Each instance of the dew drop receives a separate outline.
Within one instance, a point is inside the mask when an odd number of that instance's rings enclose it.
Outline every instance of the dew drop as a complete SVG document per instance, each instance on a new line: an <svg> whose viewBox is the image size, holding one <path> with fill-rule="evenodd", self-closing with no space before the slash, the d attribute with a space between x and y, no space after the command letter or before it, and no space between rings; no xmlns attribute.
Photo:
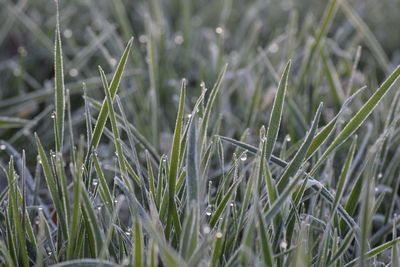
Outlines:
<svg viewBox="0 0 400 267"><path fill-rule="evenodd" d="M223 34L224 31L222 27L217 27L215 30L216 33L220 35Z"/></svg>
<svg viewBox="0 0 400 267"><path fill-rule="evenodd" d="M103 208L100 206L98 206L97 209L99 211Z"/></svg>
<svg viewBox="0 0 400 267"><path fill-rule="evenodd" d="M247 159L247 151L246 151L244 152L243 152L240 158L241 161L246 161Z"/></svg>
<svg viewBox="0 0 400 267"><path fill-rule="evenodd" d="M98 179L93 179L92 184L93 186L97 186L99 183Z"/></svg>
<svg viewBox="0 0 400 267"><path fill-rule="evenodd" d="M19 67L18 67L14 69L13 72L14 76L18 77L21 76L22 72L21 68Z"/></svg>
<svg viewBox="0 0 400 267"><path fill-rule="evenodd" d="M145 43L149 40L148 39L146 35L140 35L139 38L139 42L141 43Z"/></svg>
<svg viewBox="0 0 400 267"><path fill-rule="evenodd" d="M187 117L189 120L192 116L192 114L188 114Z"/></svg>
<svg viewBox="0 0 400 267"><path fill-rule="evenodd" d="M279 50L279 45L277 43L273 43L268 47L268 51L271 53L277 53Z"/></svg>
<svg viewBox="0 0 400 267"><path fill-rule="evenodd" d="M76 77L78 74L78 70L75 68L73 68L69 71L69 75L72 77Z"/></svg>
<svg viewBox="0 0 400 267"><path fill-rule="evenodd" d="M114 203L117 204L118 202L117 198L116 200L115 198Z"/></svg>
<svg viewBox="0 0 400 267"><path fill-rule="evenodd" d="M206 234L210 233L211 230L209 226L205 226L203 229L203 232Z"/></svg>
<svg viewBox="0 0 400 267"><path fill-rule="evenodd" d="M291 142L291 137L288 135L285 140L288 142Z"/></svg>
<svg viewBox="0 0 400 267"><path fill-rule="evenodd" d="M7 147L3 144L1 145L0 146L0 150L5 150L6 148Z"/></svg>
<svg viewBox="0 0 400 267"><path fill-rule="evenodd" d="M288 242L283 241L280 243L280 247L283 249L286 249L288 244L286 243Z"/></svg>
<svg viewBox="0 0 400 267"><path fill-rule="evenodd" d="M206 210L206 214L207 216L211 216L212 215L213 205L211 205L211 204L207 206Z"/></svg>
<svg viewBox="0 0 400 267"><path fill-rule="evenodd" d="M19 46L17 50L20 55L24 57L25 56L27 55L27 51L23 46Z"/></svg>
<svg viewBox="0 0 400 267"><path fill-rule="evenodd" d="M180 45L184 42L184 39L182 35L176 35L174 39L175 44Z"/></svg>
<svg viewBox="0 0 400 267"><path fill-rule="evenodd" d="M379 173L378 176L379 179L383 177L383 174L381 173Z"/></svg>
<svg viewBox="0 0 400 267"><path fill-rule="evenodd" d="M73 32L69 29L65 29L67 30L64 30L63 34L65 38L69 39L70 37L71 39Z"/></svg>
<svg viewBox="0 0 400 267"><path fill-rule="evenodd" d="M223 237L223 234L221 232L217 232L219 233L216 233L216 238L218 238L218 239Z"/></svg>
<svg viewBox="0 0 400 267"><path fill-rule="evenodd" d="M130 236L132 234L128 231L127 231L124 233L128 236Z"/></svg>
<svg viewBox="0 0 400 267"><path fill-rule="evenodd" d="M377 192L379 192L379 188L377 187L375 187L374 191Z"/></svg>
<svg viewBox="0 0 400 267"><path fill-rule="evenodd" d="M44 208L40 207L39 206L38 211L43 211L43 209Z"/></svg>
<svg viewBox="0 0 400 267"><path fill-rule="evenodd" d="M200 86L201 88L205 88L205 82L203 81L201 81Z"/></svg>
<svg viewBox="0 0 400 267"><path fill-rule="evenodd" d="M235 205L234 201L233 203L232 201L230 204L230 207L234 207Z"/></svg>
<svg viewBox="0 0 400 267"><path fill-rule="evenodd" d="M51 115L51 118L54 119L55 119L55 113L54 111Z"/></svg>
<svg viewBox="0 0 400 267"><path fill-rule="evenodd" d="M117 65L117 60L115 58L111 58L110 61L110 63L113 67Z"/></svg>

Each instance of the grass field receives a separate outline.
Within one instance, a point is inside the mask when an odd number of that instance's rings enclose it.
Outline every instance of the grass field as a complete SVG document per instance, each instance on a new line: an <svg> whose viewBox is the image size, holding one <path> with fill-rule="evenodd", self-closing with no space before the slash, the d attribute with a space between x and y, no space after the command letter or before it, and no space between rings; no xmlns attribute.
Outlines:
<svg viewBox="0 0 400 267"><path fill-rule="evenodd" d="M4 266L340 266L400 266L400 78L399 19L400 1L300 0L197 0L107 0L58 0L0 0L0 263Z"/></svg>

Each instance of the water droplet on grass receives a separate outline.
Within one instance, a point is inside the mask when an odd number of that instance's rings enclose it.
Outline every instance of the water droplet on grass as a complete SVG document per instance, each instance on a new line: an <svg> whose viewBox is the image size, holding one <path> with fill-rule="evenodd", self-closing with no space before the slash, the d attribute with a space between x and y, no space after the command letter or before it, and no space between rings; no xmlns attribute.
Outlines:
<svg viewBox="0 0 400 267"><path fill-rule="evenodd" d="M139 38L139 42L142 43L147 43L148 39L146 35L140 35Z"/></svg>
<svg viewBox="0 0 400 267"><path fill-rule="evenodd" d="M27 55L27 51L26 50L23 46L19 46L17 50L20 55L24 57L25 56Z"/></svg>
<svg viewBox="0 0 400 267"><path fill-rule="evenodd" d="M222 238L223 236L224 235L220 232L219 232L217 233L216 234L216 238Z"/></svg>
<svg viewBox="0 0 400 267"><path fill-rule="evenodd" d="M241 161L246 161L247 159L247 151L246 151L244 152L243 152L240 158Z"/></svg>
<svg viewBox="0 0 400 267"><path fill-rule="evenodd" d="M217 27L215 30L216 33L220 35L223 34L224 31L222 27Z"/></svg>
<svg viewBox="0 0 400 267"><path fill-rule="evenodd" d="M7 147L3 144L1 145L0 146L0 150L5 150L6 148Z"/></svg>
<svg viewBox="0 0 400 267"><path fill-rule="evenodd" d="M68 39L72 37L73 33L70 29L65 29L63 33L64 37Z"/></svg>
<svg viewBox="0 0 400 267"><path fill-rule="evenodd" d="M175 44L180 45L184 42L184 39L182 35L176 35L174 39Z"/></svg>
<svg viewBox="0 0 400 267"><path fill-rule="evenodd" d="M277 43L273 43L268 47L268 51L271 53L277 53L279 50L279 45Z"/></svg>
<svg viewBox="0 0 400 267"><path fill-rule="evenodd" d="M72 77L76 77L78 74L78 70L75 68L73 68L69 71L69 75Z"/></svg>

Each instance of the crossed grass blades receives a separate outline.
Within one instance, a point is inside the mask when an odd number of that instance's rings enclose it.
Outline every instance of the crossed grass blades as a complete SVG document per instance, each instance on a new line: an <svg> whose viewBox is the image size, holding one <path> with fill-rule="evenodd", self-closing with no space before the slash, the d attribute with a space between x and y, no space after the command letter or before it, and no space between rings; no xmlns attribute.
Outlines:
<svg viewBox="0 0 400 267"><path fill-rule="evenodd" d="M220 98L225 97L221 87L230 68L223 65L211 91L204 88L190 109L188 104L187 81L181 80L177 112L169 155L159 155L156 141L150 140L130 121L118 93L135 41L129 37L129 30L120 1L113 1L128 42L112 76L107 76L100 66L99 75L105 97L102 103L89 97L84 83L84 111L87 138L74 139L71 112L71 96L64 84L63 56L58 7L54 47L54 112L51 116L54 124L54 150L46 150L39 135L34 136L38 156L35 177L30 174L24 149L20 155L7 141L1 141L1 149L11 154L8 166L1 166L9 184L1 194L1 260L4 266L133 266L251 266L370 266L382 261L393 266L399 266L397 227L399 220L393 213L398 189L398 154L388 156L390 146L398 145L399 97L398 82L400 67L392 69L374 37L345 1L329 2L313 41L301 65L296 82L291 86L291 60L284 67L274 96L267 126L262 126L252 145L247 142L245 133L240 140L220 135L212 116ZM365 36L380 64L391 73L354 114L348 114L365 88L344 92L337 81L337 73L323 45L327 32L339 5ZM297 124L306 128L293 145L289 137L279 143L285 113L298 109L293 98L306 87L308 74L319 53L331 93L339 112L323 122L324 107L321 102L309 118L290 112ZM151 132L157 136L160 94L156 79L158 71L154 56L155 42L151 37L148 43L152 114L147 114ZM357 131L384 100L390 104L382 132L371 145L367 146L370 134L356 135ZM105 136L115 151L114 164L111 168L97 151ZM17 118L3 117L0 124L15 127L31 123ZM247 121L251 122L256 111L260 90L255 90ZM49 201L45 202L39 192L42 178L47 187ZM373 219L378 214L384 221L380 230L373 230ZM330 169L335 159L341 164L337 178ZM393 186L392 191L379 190L377 183L387 187ZM234 153L227 159L227 150Z"/></svg>

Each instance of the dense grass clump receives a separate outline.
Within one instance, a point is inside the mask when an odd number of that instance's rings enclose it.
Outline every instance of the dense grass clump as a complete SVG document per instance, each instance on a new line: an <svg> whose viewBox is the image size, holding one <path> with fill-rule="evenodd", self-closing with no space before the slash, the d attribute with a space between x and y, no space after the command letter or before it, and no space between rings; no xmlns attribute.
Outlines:
<svg viewBox="0 0 400 267"><path fill-rule="evenodd" d="M390 27L383 29L370 17L370 5L386 14L385 23L392 22L392 10L397 4L389 0L371 4L360 1L330 0L322 5L319 1L240 1L236 0L200 1L171 0L161 1L63 1L58 3L0 0L0 46L8 55L0 55L1 94L0 115L0 261L3 266L359 266L400 266L399 236L400 130L399 50L395 44L398 33ZM25 42L13 56L15 43L19 43ZM365 10L365 17L358 12L358 8Z"/></svg>

